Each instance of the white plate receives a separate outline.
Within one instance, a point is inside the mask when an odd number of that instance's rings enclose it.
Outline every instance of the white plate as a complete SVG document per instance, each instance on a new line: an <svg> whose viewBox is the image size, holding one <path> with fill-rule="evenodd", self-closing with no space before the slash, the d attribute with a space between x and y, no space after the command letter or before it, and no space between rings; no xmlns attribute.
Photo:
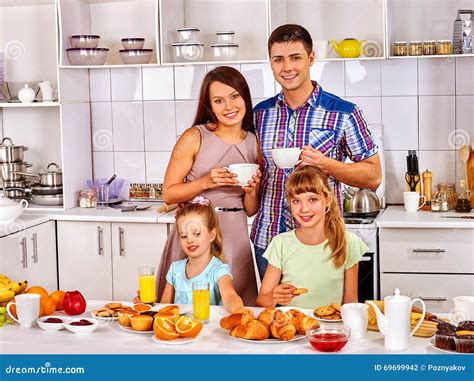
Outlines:
<svg viewBox="0 0 474 381"><path fill-rule="evenodd" d="M326 319L318 317L313 311L312 315L315 319L319 321L324 322L334 323L341 322L343 321L341 317L341 319L332 320L334 319Z"/></svg>
<svg viewBox="0 0 474 381"><path fill-rule="evenodd" d="M164 340L157 338L154 334L153 337L153 341L154 341L158 343L170 345L175 345L186 344L192 342L193 342L199 339L199 335L195 337L191 338L187 338L181 337L183 338L177 338L173 340ZM201 333L199 334L202 334L202 330Z"/></svg>
<svg viewBox="0 0 474 381"><path fill-rule="evenodd" d="M122 330L133 333L144 334L153 334L154 332L153 330L147 331L141 331L133 330L131 327L123 326L119 324L119 326Z"/></svg>
<svg viewBox="0 0 474 381"><path fill-rule="evenodd" d="M282 344L294 341L297 341L302 339L305 338L305 335L296 335L290 340L285 341L283 340L273 338L262 340L253 340L241 338L238 338L231 336L232 338L247 342L249 342L259 344Z"/></svg>
<svg viewBox="0 0 474 381"><path fill-rule="evenodd" d="M118 320L118 316L116 317L100 317L96 315L92 312L91 311L91 316L96 319L102 321L108 321L108 322L112 321L116 321Z"/></svg>
<svg viewBox="0 0 474 381"><path fill-rule="evenodd" d="M436 350L447 353L452 354L457 354L455 355L462 354L466 354L468 355L472 353L466 353L458 352L454 350L448 350L439 348L435 346L436 340L437 339L433 338L430 341L430 345Z"/></svg>

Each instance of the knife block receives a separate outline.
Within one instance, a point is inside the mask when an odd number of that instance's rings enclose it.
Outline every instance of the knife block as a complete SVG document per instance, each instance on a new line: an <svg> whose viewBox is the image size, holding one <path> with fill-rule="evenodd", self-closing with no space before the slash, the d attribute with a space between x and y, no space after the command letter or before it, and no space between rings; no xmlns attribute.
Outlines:
<svg viewBox="0 0 474 381"><path fill-rule="evenodd" d="M468 184L471 191L471 197L470 199L471 207L474 208L474 150L473 152L471 149L469 158L466 164L467 166L467 174Z"/></svg>

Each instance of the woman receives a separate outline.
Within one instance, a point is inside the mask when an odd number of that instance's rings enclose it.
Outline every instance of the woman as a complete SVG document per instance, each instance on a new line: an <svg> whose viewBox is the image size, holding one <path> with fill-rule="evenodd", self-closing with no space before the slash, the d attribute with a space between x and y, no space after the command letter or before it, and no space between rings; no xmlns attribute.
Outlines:
<svg viewBox="0 0 474 381"><path fill-rule="evenodd" d="M230 266L235 288L243 300L245 305L254 305L257 294L255 272L247 230L247 217L256 213L259 201L260 170L245 187L236 186L235 175L230 173L224 167L234 163L257 163L259 157L252 112L250 92L245 79L239 71L230 67L220 66L206 74L201 87L197 113L193 126L184 132L174 147L166 173L163 188L163 200L169 204L186 202L199 195L206 197L218 208L219 221L223 236L225 261ZM174 227L169 236L161 258L157 280L157 298L161 297L166 282L165 278L171 263L186 256L180 247L177 232Z"/></svg>

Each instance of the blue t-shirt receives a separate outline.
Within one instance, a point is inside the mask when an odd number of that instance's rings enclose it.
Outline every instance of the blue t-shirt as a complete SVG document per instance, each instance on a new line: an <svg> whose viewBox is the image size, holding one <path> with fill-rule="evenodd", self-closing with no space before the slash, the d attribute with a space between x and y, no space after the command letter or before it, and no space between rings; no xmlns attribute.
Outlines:
<svg viewBox="0 0 474 381"><path fill-rule="evenodd" d="M192 304L192 286L193 282L206 281L210 283L210 305L220 305L222 302L218 286L218 281L222 276L227 275L231 276L230 267L217 258L213 256L211 260L207 266L200 274L193 278L187 279L185 269L188 259L176 261L172 263L166 277L168 283L173 286L175 292L174 303L179 304Z"/></svg>

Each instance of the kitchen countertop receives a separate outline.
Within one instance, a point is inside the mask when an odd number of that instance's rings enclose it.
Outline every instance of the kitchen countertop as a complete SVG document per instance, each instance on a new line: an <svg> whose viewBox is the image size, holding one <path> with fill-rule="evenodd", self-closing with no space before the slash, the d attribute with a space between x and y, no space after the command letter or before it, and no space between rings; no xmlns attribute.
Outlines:
<svg viewBox="0 0 474 381"><path fill-rule="evenodd" d="M7 223L0 223L0 238L4 237L34 226L47 222L51 220L51 216L47 214L31 215L27 214L23 214L20 218Z"/></svg>
<svg viewBox="0 0 474 381"><path fill-rule="evenodd" d="M406 212L403 206L389 206L376 222L376 226L380 228L465 228L470 229L474 228L474 220L455 218L443 218L441 217L452 216L458 217L466 215L474 216L474 213L457 213L453 212L435 213L428 211L418 211L414 213L410 213Z"/></svg>
<svg viewBox="0 0 474 381"><path fill-rule="evenodd" d="M297 341L276 343L248 342L231 337L227 331L220 328L219 323L220 319L228 314L223 306L211 306L211 319L204 327L198 339L194 342L182 345L173 345L154 342L151 334L140 334L123 331L119 326L118 322L104 322L92 333L88 335L78 335L65 330L54 332L43 331L37 326L29 329L20 327L16 324L0 328L0 345L3 354L77 354L81 353L92 354L225 354L323 354L314 350L305 338ZM404 351L396 352L385 350L383 336L379 332L369 331L363 339L351 341L339 352L345 354L439 354L443 353L431 347L431 338L412 337L412 347ZM82 317L90 317L90 311L104 305L108 301L88 301L87 312ZM191 311L193 306L184 306L187 310ZM311 310L304 310L309 315Z"/></svg>

